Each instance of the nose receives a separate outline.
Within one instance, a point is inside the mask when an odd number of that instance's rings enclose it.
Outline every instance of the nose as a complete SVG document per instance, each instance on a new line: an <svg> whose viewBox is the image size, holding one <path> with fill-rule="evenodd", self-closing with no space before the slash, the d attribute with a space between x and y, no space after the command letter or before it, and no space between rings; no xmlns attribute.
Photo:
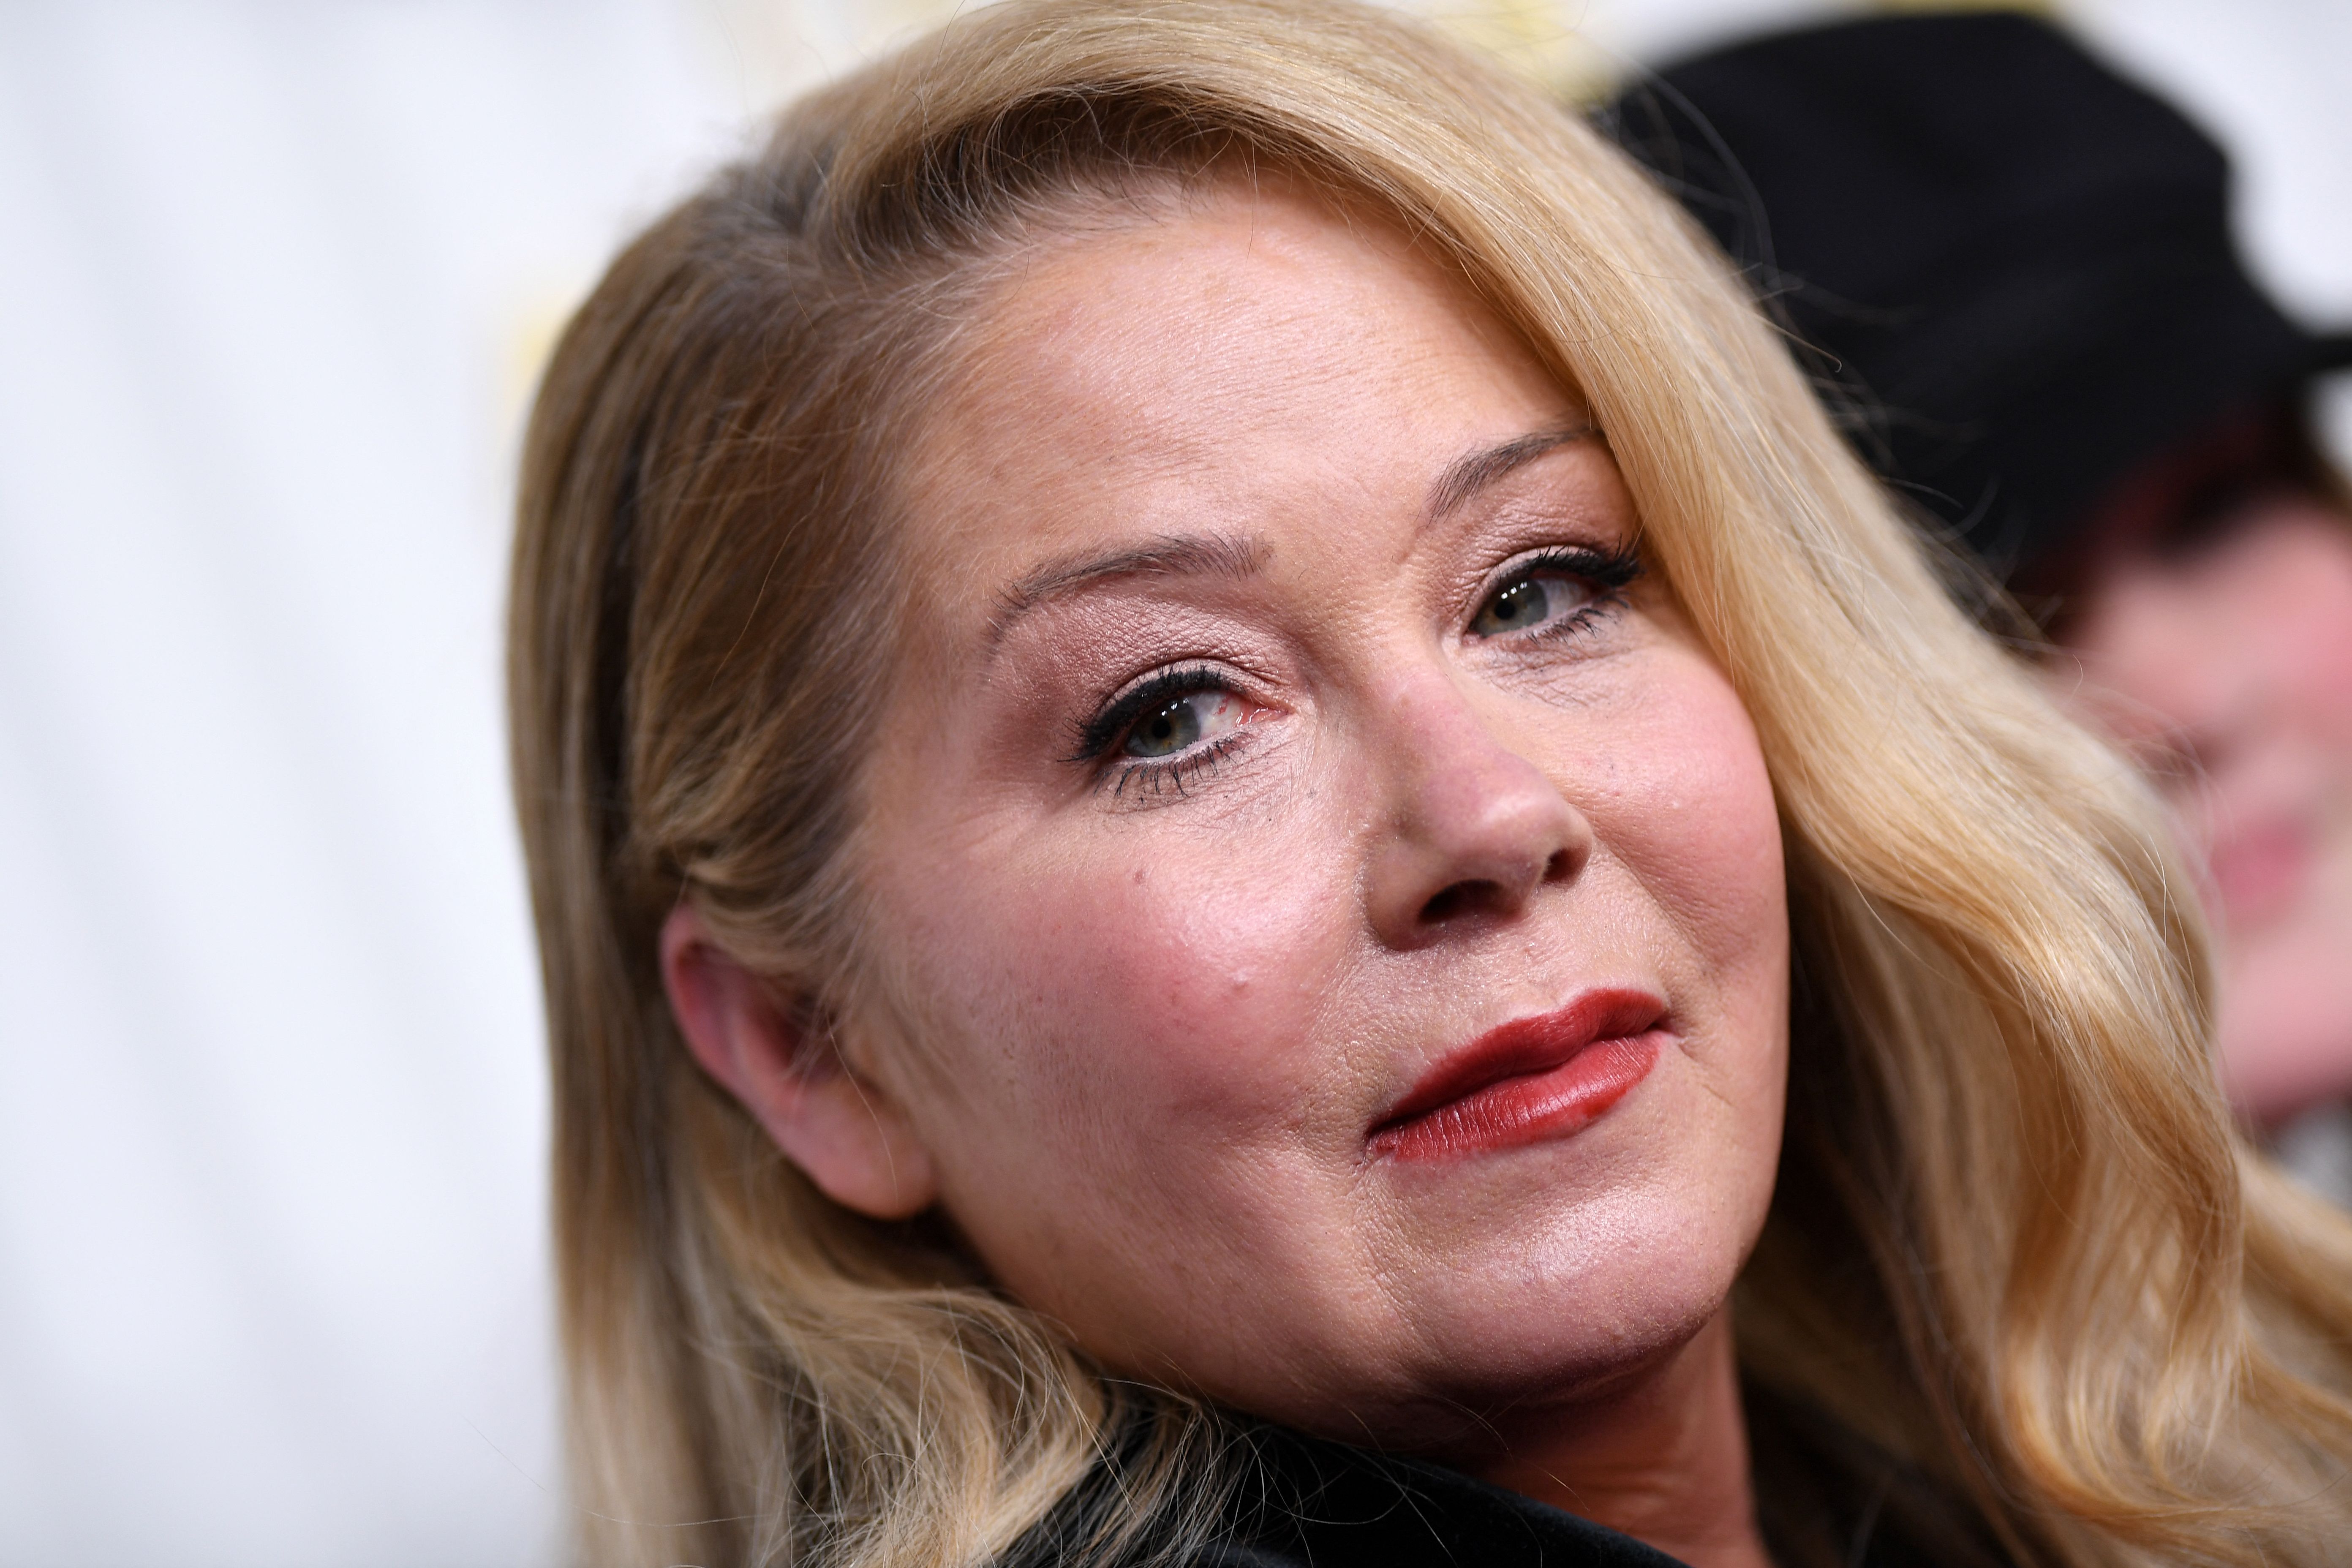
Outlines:
<svg viewBox="0 0 2352 1568"><path fill-rule="evenodd" d="M1589 822L1536 763L1513 747L1443 679L1423 683L1397 700L1381 745L1394 760L1389 810L1370 858L1367 894L1371 924L1383 944L1402 951L1425 946L1452 932L1507 922L1522 915L1545 886L1572 882L1590 857L1593 837Z"/></svg>

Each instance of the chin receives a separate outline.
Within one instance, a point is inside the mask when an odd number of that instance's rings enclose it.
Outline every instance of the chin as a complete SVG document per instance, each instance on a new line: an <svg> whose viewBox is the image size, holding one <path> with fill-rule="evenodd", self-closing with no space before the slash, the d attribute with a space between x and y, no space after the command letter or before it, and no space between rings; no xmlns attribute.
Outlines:
<svg viewBox="0 0 2352 1568"><path fill-rule="evenodd" d="M1675 1224L1638 1203L1624 1204L1631 1215L1578 1215L1583 1221L1493 1261L1488 1289L1460 1300L1444 1314L1460 1394L1482 1384L1505 1392L1543 1383L1565 1392L1605 1384L1649 1358L1678 1347L1722 1310L1752 1238L1746 1226L1728 1235L1708 1216L1693 1215ZM1619 1220L1598 1235L1591 1219Z"/></svg>
<svg viewBox="0 0 2352 1568"><path fill-rule="evenodd" d="M1490 1441L1535 1411L1603 1401L1680 1351L1721 1313L1759 1221L1692 1209L1662 1210L1657 1191L1636 1188L1554 1212L1552 1223L1516 1236L1488 1232L1476 1247L1422 1262L1384 1280L1396 1315L1387 1330L1327 1348L1327 1385L1303 1408L1264 1412L1334 1437L1402 1450L1450 1455Z"/></svg>
<svg viewBox="0 0 2352 1568"><path fill-rule="evenodd" d="M1559 1144L1513 1152L1458 1173L1454 1188L1428 1208L1412 1268L1390 1276L1424 1351L1423 1376L1452 1400L1473 1405L1594 1394L1685 1343L1720 1312L1769 1209L1779 1132L1777 1113L1753 1131L1709 1122L1710 1097L1662 1096Z"/></svg>

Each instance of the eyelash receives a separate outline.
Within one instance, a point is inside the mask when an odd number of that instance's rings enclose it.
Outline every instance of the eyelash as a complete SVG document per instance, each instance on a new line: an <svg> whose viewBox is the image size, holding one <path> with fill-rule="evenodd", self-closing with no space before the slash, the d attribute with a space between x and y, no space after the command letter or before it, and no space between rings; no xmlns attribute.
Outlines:
<svg viewBox="0 0 2352 1568"><path fill-rule="evenodd" d="M1559 621L1519 634L1522 641L1543 641L1572 637L1589 632L1605 615L1625 605L1624 590L1642 576L1644 567L1637 550L1629 544L1604 549L1581 546L1554 547L1511 563L1507 571L1491 579L1474 606L1473 616L1506 586L1545 572L1584 580L1597 590L1592 601Z"/></svg>
<svg viewBox="0 0 2352 1568"><path fill-rule="evenodd" d="M1243 742L1240 735L1227 735L1205 743L1189 752L1171 758L1126 761L1104 774L1101 782L1110 782L1113 800L1123 798L1131 784L1139 796L1147 787L1155 797L1171 788L1180 796L1187 795L1187 783L1204 770L1213 773L1221 760Z"/></svg>

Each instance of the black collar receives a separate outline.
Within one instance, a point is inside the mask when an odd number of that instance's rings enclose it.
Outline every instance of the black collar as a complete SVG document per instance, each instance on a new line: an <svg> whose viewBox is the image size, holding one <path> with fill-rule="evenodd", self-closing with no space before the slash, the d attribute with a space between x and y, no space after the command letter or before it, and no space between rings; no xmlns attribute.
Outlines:
<svg viewBox="0 0 2352 1568"><path fill-rule="evenodd" d="M1275 1428L1258 1427L1247 1438L1260 1460L1236 1504L1228 1542L1193 1558L1189 1568L1680 1568L1676 1560L1628 1536L1436 1465L1363 1451Z"/></svg>

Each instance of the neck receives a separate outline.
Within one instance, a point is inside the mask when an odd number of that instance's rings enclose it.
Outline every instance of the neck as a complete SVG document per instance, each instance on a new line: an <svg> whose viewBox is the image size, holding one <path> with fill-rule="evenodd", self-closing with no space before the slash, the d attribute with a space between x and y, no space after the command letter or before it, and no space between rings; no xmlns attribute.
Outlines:
<svg viewBox="0 0 2352 1568"><path fill-rule="evenodd" d="M1697 1568L1770 1568L1756 1521L1730 1325L1727 1310L1655 1371L1597 1404L1581 1404L1512 1433L1510 1449L1475 1468L1481 1479L1633 1536Z"/></svg>

